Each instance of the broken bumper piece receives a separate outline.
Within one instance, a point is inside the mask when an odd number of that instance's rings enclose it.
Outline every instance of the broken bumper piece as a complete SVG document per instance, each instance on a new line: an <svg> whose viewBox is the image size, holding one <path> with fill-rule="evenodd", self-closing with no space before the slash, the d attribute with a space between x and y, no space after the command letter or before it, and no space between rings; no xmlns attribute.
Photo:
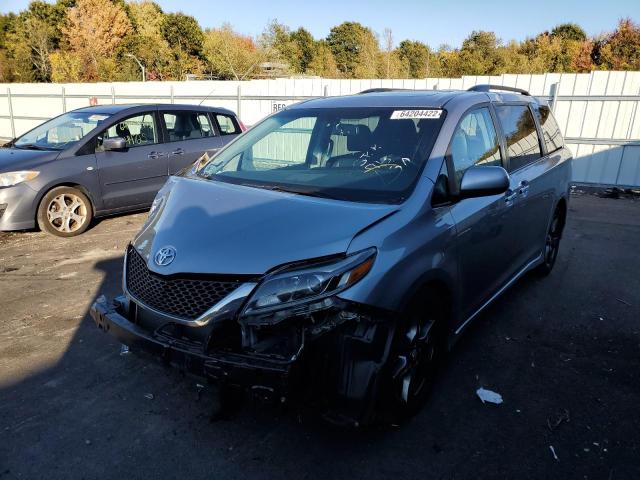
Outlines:
<svg viewBox="0 0 640 480"><path fill-rule="evenodd" d="M303 400L304 404L319 407L329 419L341 423L360 424L367 423L362 412L369 412L374 391L378 386L378 375L387 363L394 324L388 312L372 311L366 306L351 303L335 298L327 309L292 313L286 318L252 318L239 320L234 316L226 320L196 328L179 325L158 317L124 297L119 297L110 305L102 298L91 306L90 313L99 329L110 334L135 353L149 353L184 371L210 380L222 386L239 387L258 399L268 401Z"/></svg>
<svg viewBox="0 0 640 480"><path fill-rule="evenodd" d="M151 332L133 323L118 311L117 306L111 306L104 303L96 302L91 307L90 314L98 328L111 335L136 353L146 354L159 358L165 363L196 376L207 378L219 383L247 388L256 396L263 400L275 400L287 395L289 388L289 380L293 362L287 362L234 353L203 353L202 349L188 342L169 338L158 332Z"/></svg>

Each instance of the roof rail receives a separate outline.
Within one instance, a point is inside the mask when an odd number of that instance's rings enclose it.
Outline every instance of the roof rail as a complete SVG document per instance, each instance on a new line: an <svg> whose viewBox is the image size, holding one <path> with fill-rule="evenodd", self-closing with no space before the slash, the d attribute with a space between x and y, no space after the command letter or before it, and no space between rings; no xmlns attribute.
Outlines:
<svg viewBox="0 0 640 480"><path fill-rule="evenodd" d="M357 94L359 94L379 93L384 92L401 91L405 91L409 89L393 88L370 88L372 89L367 89L360 92Z"/></svg>
<svg viewBox="0 0 640 480"><path fill-rule="evenodd" d="M529 92L523 89L507 86L498 85L490 84L481 84L470 87L467 91L486 92L493 90L499 90L517 93L527 96L531 96Z"/></svg>

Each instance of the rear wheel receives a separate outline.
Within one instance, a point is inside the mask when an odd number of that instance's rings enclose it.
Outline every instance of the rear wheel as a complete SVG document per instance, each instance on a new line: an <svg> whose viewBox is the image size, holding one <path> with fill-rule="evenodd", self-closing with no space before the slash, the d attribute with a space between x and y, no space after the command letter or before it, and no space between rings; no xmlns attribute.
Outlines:
<svg viewBox="0 0 640 480"><path fill-rule="evenodd" d="M86 195L78 189L71 187L56 187L49 191L43 198L40 203L37 214L37 218L38 224L41 230L60 237L72 237L81 234L88 228L93 216L92 206Z"/></svg>
<svg viewBox="0 0 640 480"><path fill-rule="evenodd" d="M446 349L446 312L441 300L435 294L427 294L408 311L405 317L399 320L394 337L387 376L382 394L383 406L381 414L383 418L392 422L403 422L419 412L426 400L432 388L436 372Z"/></svg>
<svg viewBox="0 0 640 480"><path fill-rule="evenodd" d="M563 230L565 221L565 216L564 211L559 205L555 211L546 236L543 257L543 263L535 270L540 274L544 276L549 275L553 269L557 258L558 253Z"/></svg>

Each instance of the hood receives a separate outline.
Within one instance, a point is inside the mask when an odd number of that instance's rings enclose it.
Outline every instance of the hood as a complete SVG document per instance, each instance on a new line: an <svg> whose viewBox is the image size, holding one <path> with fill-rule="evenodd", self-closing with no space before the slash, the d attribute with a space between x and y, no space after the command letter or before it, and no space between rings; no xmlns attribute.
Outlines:
<svg viewBox="0 0 640 480"><path fill-rule="evenodd" d="M153 271L166 275L177 273L198 273L252 275L262 274L282 264L346 252L351 240L359 231L397 210L397 205L366 204L317 198L197 179L171 177L157 197L162 199L157 212L134 240L134 246L147 260L148 267ZM158 250L167 246L173 247L176 252L174 261L166 266L157 266L153 259Z"/></svg>
<svg viewBox="0 0 640 480"><path fill-rule="evenodd" d="M55 159L60 153L59 151L51 151L35 150L12 148L0 148L0 172L5 172L17 170L25 170L33 167L47 161Z"/></svg>

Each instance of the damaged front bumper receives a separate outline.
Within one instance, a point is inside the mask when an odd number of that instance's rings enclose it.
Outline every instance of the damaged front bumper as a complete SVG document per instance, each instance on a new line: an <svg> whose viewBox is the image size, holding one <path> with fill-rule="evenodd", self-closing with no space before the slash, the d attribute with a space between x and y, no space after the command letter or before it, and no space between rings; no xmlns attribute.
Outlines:
<svg viewBox="0 0 640 480"><path fill-rule="evenodd" d="M104 301L95 301L90 310L90 314L99 328L130 348L134 353L143 352L148 353L175 367L223 386L238 387L248 391L253 397L268 401L280 402L291 399L304 399L305 403L321 407L332 418L343 423L365 423L380 371L385 367L389 352L393 326L389 315L336 299L331 310L289 319L274 328L260 322L241 323L236 319L196 328L160 320L125 297L118 297L110 305Z"/></svg>

